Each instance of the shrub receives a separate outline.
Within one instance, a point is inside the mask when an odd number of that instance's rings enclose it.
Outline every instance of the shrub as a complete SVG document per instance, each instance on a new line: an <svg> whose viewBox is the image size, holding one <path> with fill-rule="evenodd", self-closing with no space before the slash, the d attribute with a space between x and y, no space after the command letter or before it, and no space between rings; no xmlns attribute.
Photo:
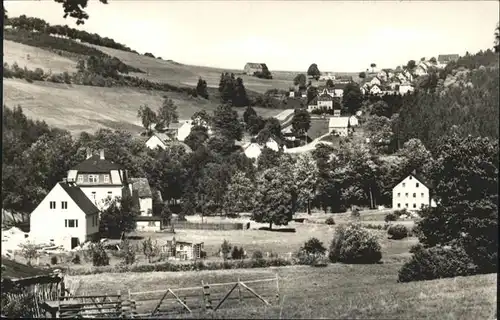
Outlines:
<svg viewBox="0 0 500 320"><path fill-rule="evenodd" d="M404 282L428 280L470 275L475 273L475 266L470 258L462 248L456 247L433 247L429 248L415 247L411 249L414 251L411 260L404 264L399 271L398 278L398 282Z"/></svg>
<svg viewBox="0 0 500 320"><path fill-rule="evenodd" d="M381 247L376 238L369 232L358 224L349 224L346 226L342 225L337 230L331 244L329 254L329 258L331 262L356 263L366 264L379 262L382 258Z"/></svg>
<svg viewBox="0 0 500 320"><path fill-rule="evenodd" d="M58 263L58 259L57 256L51 256L50 260L52 265L56 265Z"/></svg>
<svg viewBox="0 0 500 320"><path fill-rule="evenodd" d="M326 224L329 225L335 225L335 221L334 221L333 217L328 217L325 221Z"/></svg>
<svg viewBox="0 0 500 320"><path fill-rule="evenodd" d="M134 246L131 245L128 239L126 239L122 241L121 246L121 250L123 253L123 262L128 265L134 263L136 259L136 252Z"/></svg>
<svg viewBox="0 0 500 320"><path fill-rule="evenodd" d="M231 251L232 246L231 245L228 241L224 239L222 245L221 243L220 251L224 260L226 260L228 257Z"/></svg>
<svg viewBox="0 0 500 320"><path fill-rule="evenodd" d="M243 259L244 251L242 247L238 248L239 247L235 246L232 249L231 253L231 257L234 261L235 260Z"/></svg>
<svg viewBox="0 0 500 320"><path fill-rule="evenodd" d="M384 229L385 226L384 225L376 224L363 224L362 227L369 229L381 230Z"/></svg>
<svg viewBox="0 0 500 320"><path fill-rule="evenodd" d="M387 232L391 239L396 240L398 240L406 238L408 235L409 237L409 231L407 227L405 225L401 224L396 224L398 225L393 225L390 227L389 228Z"/></svg>
<svg viewBox="0 0 500 320"><path fill-rule="evenodd" d="M355 219L359 219L360 217L360 212L358 208L354 208L351 212L351 218Z"/></svg>
<svg viewBox="0 0 500 320"><path fill-rule="evenodd" d="M152 258L158 256L160 252L159 245L158 247L157 241L153 242L150 237L142 242L142 249L144 254L147 258L149 263L153 262L152 261Z"/></svg>
<svg viewBox="0 0 500 320"><path fill-rule="evenodd" d="M385 217L384 220L386 223L394 221L397 221L399 217L400 216L396 214L396 212L392 213L388 213Z"/></svg>
<svg viewBox="0 0 500 320"><path fill-rule="evenodd" d="M303 247L301 247L301 251L303 251L308 254L315 254L324 255L326 251L326 249L323 245L323 243L316 238L313 237L304 243Z"/></svg>
<svg viewBox="0 0 500 320"><path fill-rule="evenodd" d="M252 259L256 260L259 259L263 259L263 255L262 251L258 250L257 250L253 252L252 255Z"/></svg>
<svg viewBox="0 0 500 320"><path fill-rule="evenodd" d="M80 255L76 254L72 259L72 263L76 264L80 264L81 262L81 260Z"/></svg>
<svg viewBox="0 0 500 320"><path fill-rule="evenodd" d="M109 265L109 258L101 243L98 243L91 246L92 257L92 261L94 266L105 266Z"/></svg>
<svg viewBox="0 0 500 320"><path fill-rule="evenodd" d="M37 258L39 255L34 244L28 242L27 244L22 245L22 256L27 260L27 264L30 265L31 265L33 259Z"/></svg>
<svg viewBox="0 0 500 320"><path fill-rule="evenodd" d="M406 208L404 208L400 210L396 210L392 213L394 214L398 217L402 216L403 215L409 215L409 214Z"/></svg>
<svg viewBox="0 0 500 320"><path fill-rule="evenodd" d="M203 250L201 250L200 254L200 258L202 259L206 259L207 256L207 252Z"/></svg>

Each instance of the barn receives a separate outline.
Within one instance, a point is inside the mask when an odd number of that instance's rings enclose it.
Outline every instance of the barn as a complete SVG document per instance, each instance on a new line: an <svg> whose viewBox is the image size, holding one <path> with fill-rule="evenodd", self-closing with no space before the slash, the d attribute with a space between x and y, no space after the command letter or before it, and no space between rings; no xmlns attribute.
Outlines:
<svg viewBox="0 0 500 320"><path fill-rule="evenodd" d="M249 62L245 64L244 69L244 73L248 75L254 75L255 72L259 72L261 73L267 70L268 71L267 65L264 63L253 63Z"/></svg>

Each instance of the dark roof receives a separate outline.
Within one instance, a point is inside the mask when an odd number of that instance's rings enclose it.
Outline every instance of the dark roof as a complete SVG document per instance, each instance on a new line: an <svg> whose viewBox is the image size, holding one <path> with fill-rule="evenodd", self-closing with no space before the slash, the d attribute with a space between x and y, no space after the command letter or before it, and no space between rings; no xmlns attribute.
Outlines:
<svg viewBox="0 0 500 320"><path fill-rule="evenodd" d="M440 62L444 62L452 60L456 60L459 59L459 55L457 54L446 54L442 55L439 55L437 60Z"/></svg>
<svg viewBox="0 0 500 320"><path fill-rule="evenodd" d="M132 185L132 190L135 191L137 190L139 198L147 198L152 197L152 194L150 186L148 182L147 178L129 178L129 183L133 184Z"/></svg>
<svg viewBox="0 0 500 320"><path fill-rule="evenodd" d="M87 215L91 215L99 212L98 208L94 205L91 201L76 184L72 184L65 182L59 182L59 184L83 212Z"/></svg>
<svg viewBox="0 0 500 320"><path fill-rule="evenodd" d="M245 65L246 68L247 64L250 68L266 68L266 64L264 63L253 63L249 62Z"/></svg>
<svg viewBox="0 0 500 320"><path fill-rule="evenodd" d="M79 164L75 166L72 170L76 170L80 173L106 173L112 170L121 170L122 168L120 165L116 164L111 161L104 159L100 159L100 155L93 155L93 156L85 160Z"/></svg>
<svg viewBox="0 0 500 320"><path fill-rule="evenodd" d="M164 219L159 216L136 216L135 219L135 221L161 221Z"/></svg>
<svg viewBox="0 0 500 320"><path fill-rule="evenodd" d="M318 101L333 101L334 98L328 94L326 92L325 94L321 94L318 98Z"/></svg>
<svg viewBox="0 0 500 320"><path fill-rule="evenodd" d="M3 255L1 260L2 268L2 278L10 278L15 279L31 277L50 274L53 270L48 270L40 269L23 264L17 262L9 259L4 256Z"/></svg>
<svg viewBox="0 0 500 320"><path fill-rule="evenodd" d="M287 109L297 109L306 107L302 104L304 104L304 100L301 98L292 98L288 97L288 98L283 101L283 102L286 106Z"/></svg>

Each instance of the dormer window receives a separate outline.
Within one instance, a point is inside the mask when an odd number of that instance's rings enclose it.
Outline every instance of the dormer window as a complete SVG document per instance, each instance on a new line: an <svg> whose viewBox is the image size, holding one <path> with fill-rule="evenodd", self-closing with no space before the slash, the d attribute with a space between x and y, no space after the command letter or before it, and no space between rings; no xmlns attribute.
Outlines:
<svg viewBox="0 0 500 320"><path fill-rule="evenodd" d="M98 183L99 181L99 177L98 175L94 175L90 174L89 176L88 174L89 183Z"/></svg>
<svg viewBox="0 0 500 320"><path fill-rule="evenodd" d="M78 178L78 183L83 183L84 179L83 175L79 175Z"/></svg>
<svg viewBox="0 0 500 320"><path fill-rule="evenodd" d="M104 175L104 183L110 183L110 179L109 175Z"/></svg>

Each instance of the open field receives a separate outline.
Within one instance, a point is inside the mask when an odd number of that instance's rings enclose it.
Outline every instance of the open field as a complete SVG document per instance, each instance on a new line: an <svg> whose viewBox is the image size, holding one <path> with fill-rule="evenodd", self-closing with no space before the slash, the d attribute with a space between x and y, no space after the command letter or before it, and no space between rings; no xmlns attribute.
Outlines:
<svg viewBox="0 0 500 320"><path fill-rule="evenodd" d="M119 290L125 294L130 290L134 292L143 291L164 290L173 288L200 286L202 280L209 283L233 282L239 278L243 281L256 279L273 278L277 273L280 277L279 290L281 303L268 299L276 303L272 306L265 308L255 298L247 308L229 308L238 305L233 303L224 306L214 315L218 317L261 318L316 318L441 319L491 319L495 317L496 305L496 278L495 274L399 284L397 280L397 274L400 264L356 265L333 264L323 268L300 266L255 270L231 270L169 273L170 272L114 274L101 274L93 276L76 276L68 277L70 282L79 284L74 286L79 294L115 294ZM143 298L150 302L137 302L138 307L153 307L163 295L158 293ZM273 292L260 286L256 293L262 291L268 293ZM208 315L193 314L194 318ZM214 299L213 306L219 301ZM194 300L192 307L197 306Z"/></svg>
<svg viewBox="0 0 500 320"><path fill-rule="evenodd" d="M26 67L32 70L40 68L46 72L52 71L54 73L61 73L65 71L70 72L76 72L76 61L59 55L53 52L35 47L8 40L4 40L3 43L3 57L4 61L10 65L17 63L20 68Z"/></svg>
<svg viewBox="0 0 500 320"><path fill-rule="evenodd" d="M83 131L93 131L103 127L114 129L123 129L135 132L142 131L142 126L137 116L137 112L140 106L146 104L155 110L161 105L164 95L168 95L178 105L179 119L190 119L193 113L200 110L207 110L210 114L218 105L201 98L188 98L180 93L152 91L121 87L109 88L61 84L49 82L39 82L29 83L24 80L16 79L3 79L3 86L4 104L10 107L21 105L26 115L31 118L39 120L44 120L50 125L65 129L76 134ZM265 117L273 116L283 111L278 109L255 108L257 113ZM240 114L244 113L244 108L236 109Z"/></svg>

